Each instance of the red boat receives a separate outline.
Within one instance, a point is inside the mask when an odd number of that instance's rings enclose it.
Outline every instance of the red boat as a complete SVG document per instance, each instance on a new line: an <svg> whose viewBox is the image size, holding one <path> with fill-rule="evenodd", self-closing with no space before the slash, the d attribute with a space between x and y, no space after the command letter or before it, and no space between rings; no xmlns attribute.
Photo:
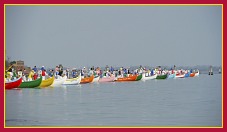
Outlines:
<svg viewBox="0 0 227 132"><path fill-rule="evenodd" d="M9 89L18 88L22 82L22 77L21 77L17 79L12 81L6 82L5 83L5 89Z"/></svg>
<svg viewBox="0 0 227 132"><path fill-rule="evenodd" d="M195 73L190 73L190 77L194 77L195 75Z"/></svg>

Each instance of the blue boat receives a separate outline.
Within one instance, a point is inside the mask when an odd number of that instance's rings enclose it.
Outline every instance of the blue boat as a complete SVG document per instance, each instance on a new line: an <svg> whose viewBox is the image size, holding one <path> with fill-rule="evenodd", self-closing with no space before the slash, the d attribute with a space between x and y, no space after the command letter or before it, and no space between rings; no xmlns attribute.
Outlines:
<svg viewBox="0 0 227 132"><path fill-rule="evenodd" d="M188 77L190 77L190 72L189 72L185 74L185 78Z"/></svg>
<svg viewBox="0 0 227 132"><path fill-rule="evenodd" d="M168 74L168 79L172 79L175 78L176 74L175 73L173 74Z"/></svg>

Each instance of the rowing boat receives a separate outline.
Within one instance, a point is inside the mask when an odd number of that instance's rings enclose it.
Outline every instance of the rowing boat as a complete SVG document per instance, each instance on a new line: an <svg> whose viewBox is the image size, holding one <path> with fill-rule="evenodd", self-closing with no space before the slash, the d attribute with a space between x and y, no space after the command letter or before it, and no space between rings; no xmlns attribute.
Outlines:
<svg viewBox="0 0 227 132"><path fill-rule="evenodd" d="M157 76L157 74L152 75L150 76L146 76L144 72L142 75L142 79L143 81L155 79Z"/></svg>
<svg viewBox="0 0 227 132"><path fill-rule="evenodd" d="M127 81L136 81L137 75L133 75L131 74L127 77L118 77L116 81L118 82Z"/></svg>
<svg viewBox="0 0 227 132"><path fill-rule="evenodd" d="M92 76L84 78L82 78L80 84L91 83L93 80L94 79L94 75L92 75Z"/></svg>
<svg viewBox="0 0 227 132"><path fill-rule="evenodd" d="M55 79L55 77L53 75L52 77L45 80L42 80L41 85L40 83L39 87L47 87L53 84L53 83Z"/></svg>
<svg viewBox="0 0 227 132"><path fill-rule="evenodd" d="M78 76L78 77L70 79L66 79L64 83L62 84L65 85L76 85L80 84L81 80L81 75Z"/></svg>
<svg viewBox="0 0 227 132"><path fill-rule="evenodd" d="M184 78L185 77L185 73L180 74L179 72L178 74L176 74L175 78Z"/></svg>
<svg viewBox="0 0 227 132"><path fill-rule="evenodd" d="M156 79L166 79L167 78L167 74L163 74L165 75L157 75Z"/></svg>
<svg viewBox="0 0 227 132"><path fill-rule="evenodd" d="M195 74L195 78L197 76L199 76L199 72L198 70Z"/></svg>
<svg viewBox="0 0 227 132"><path fill-rule="evenodd" d="M190 73L190 77L194 77L195 75L195 73Z"/></svg>
<svg viewBox="0 0 227 132"><path fill-rule="evenodd" d="M62 76L58 76L57 79L56 78L51 86L55 87L58 86L62 85L66 80L67 78L67 76L61 77Z"/></svg>
<svg viewBox="0 0 227 132"><path fill-rule="evenodd" d="M20 88L33 88L37 87L41 84L42 80L42 76L39 76L41 77L35 80L24 82L21 83L19 87Z"/></svg>
<svg viewBox="0 0 227 132"><path fill-rule="evenodd" d="M168 79L172 79L175 78L176 74L174 73L172 74L168 74Z"/></svg>
<svg viewBox="0 0 227 132"><path fill-rule="evenodd" d="M15 80L11 81L5 83L5 89L9 89L18 88L22 82L22 77L19 78Z"/></svg>
<svg viewBox="0 0 227 132"><path fill-rule="evenodd" d="M113 82L115 80L115 76L113 75L112 75L108 77L104 76L97 81L99 82Z"/></svg>

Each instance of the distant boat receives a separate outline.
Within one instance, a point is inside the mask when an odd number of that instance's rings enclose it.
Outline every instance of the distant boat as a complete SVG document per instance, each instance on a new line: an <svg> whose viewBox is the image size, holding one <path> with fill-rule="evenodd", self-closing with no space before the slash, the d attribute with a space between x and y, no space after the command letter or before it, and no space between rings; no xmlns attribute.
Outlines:
<svg viewBox="0 0 227 132"><path fill-rule="evenodd" d="M183 77L187 78L185 77L190 77L190 73L189 72L184 74L186 75Z"/></svg>
<svg viewBox="0 0 227 132"><path fill-rule="evenodd" d="M93 81L94 77L94 75L92 75L92 76L84 78L81 79L80 84L91 83Z"/></svg>
<svg viewBox="0 0 227 132"><path fill-rule="evenodd" d="M78 76L78 77L70 79L66 79L63 84L64 85L76 85L80 84L81 80L81 75Z"/></svg>
<svg viewBox="0 0 227 132"><path fill-rule="evenodd" d="M134 75L130 74L129 75L128 77L118 77L116 81L118 82L129 81L136 81L138 75Z"/></svg>
<svg viewBox="0 0 227 132"><path fill-rule="evenodd" d="M98 82L114 82L115 78L115 76L111 75L113 76L107 77L103 77L98 80Z"/></svg>
<svg viewBox="0 0 227 132"><path fill-rule="evenodd" d="M180 74L182 73L177 73L175 77L176 78L184 78L185 77L185 73Z"/></svg>
<svg viewBox="0 0 227 132"><path fill-rule="evenodd" d="M166 74L162 75L157 75L156 79L166 79L168 75Z"/></svg>
<svg viewBox="0 0 227 132"><path fill-rule="evenodd" d="M194 77L195 75L195 73L190 73L190 77Z"/></svg>
<svg viewBox="0 0 227 132"><path fill-rule="evenodd" d="M208 75L213 75L213 72L212 67L211 65L209 71Z"/></svg>
<svg viewBox="0 0 227 132"><path fill-rule="evenodd" d="M221 69L219 69L219 74L221 74Z"/></svg>
<svg viewBox="0 0 227 132"><path fill-rule="evenodd" d="M168 74L168 79L172 79L175 78L176 74L174 73L172 74Z"/></svg>
<svg viewBox="0 0 227 132"><path fill-rule="evenodd" d="M199 76L200 72L199 74L199 70L198 69L195 73L195 77L198 76Z"/></svg>
<svg viewBox="0 0 227 132"><path fill-rule="evenodd" d="M142 75L143 75L142 78L143 81L149 80L156 79L157 75L157 74L152 75L150 76L146 76L144 72Z"/></svg>

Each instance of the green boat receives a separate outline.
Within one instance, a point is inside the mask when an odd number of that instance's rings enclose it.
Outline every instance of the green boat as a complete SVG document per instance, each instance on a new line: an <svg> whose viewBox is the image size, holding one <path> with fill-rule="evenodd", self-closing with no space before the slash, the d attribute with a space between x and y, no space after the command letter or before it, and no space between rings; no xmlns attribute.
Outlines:
<svg viewBox="0 0 227 132"><path fill-rule="evenodd" d="M37 87L41 84L42 80L42 75L41 77L37 79L32 81L22 82L19 87L20 88L33 88Z"/></svg>
<svg viewBox="0 0 227 132"><path fill-rule="evenodd" d="M142 79L142 74L141 74L137 76L136 81L138 81Z"/></svg>
<svg viewBox="0 0 227 132"><path fill-rule="evenodd" d="M166 79L167 78L167 74L163 75L159 75L155 78L158 79Z"/></svg>

